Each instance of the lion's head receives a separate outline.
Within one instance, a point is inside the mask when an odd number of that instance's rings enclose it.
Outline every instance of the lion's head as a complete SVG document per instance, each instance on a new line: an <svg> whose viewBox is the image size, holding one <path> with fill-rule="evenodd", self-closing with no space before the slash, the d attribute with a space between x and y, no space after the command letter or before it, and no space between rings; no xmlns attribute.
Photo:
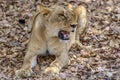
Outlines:
<svg viewBox="0 0 120 80"><path fill-rule="evenodd" d="M44 25L46 28L46 32L50 35L54 36L58 36L60 39L65 40L69 40L69 36L70 32L74 32L74 31L77 26L77 14L76 16L75 11L72 5L71 4L67 4L67 2L65 5L61 5L61 4L54 5L49 8L44 7L40 5L38 7L39 11L42 13L45 20L45 25Z"/></svg>

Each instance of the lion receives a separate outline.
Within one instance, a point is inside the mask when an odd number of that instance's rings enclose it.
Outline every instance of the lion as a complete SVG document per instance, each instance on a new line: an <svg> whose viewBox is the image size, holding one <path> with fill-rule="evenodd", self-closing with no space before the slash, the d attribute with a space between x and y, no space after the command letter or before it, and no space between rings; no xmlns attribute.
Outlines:
<svg viewBox="0 0 120 80"><path fill-rule="evenodd" d="M31 21L30 22L30 26L32 26L32 31L29 40L27 50L22 67L21 69L16 71L16 74L19 76L23 77L27 77L31 76L33 72L32 69L37 63L36 60L37 55L41 55L46 54L47 50L48 51L50 55L55 55L56 59L51 63L49 67L47 67L44 71L44 73L46 73L50 72L54 74L59 74L60 70L66 65L68 64L69 59L68 52L73 43L78 43L79 45L79 39L80 37L84 32L86 28L87 19L87 15L86 8L83 6L82 5L75 7L71 4L68 3L64 5L58 4L54 5L48 8L41 5L39 5L37 6L38 12L33 16Z"/></svg>

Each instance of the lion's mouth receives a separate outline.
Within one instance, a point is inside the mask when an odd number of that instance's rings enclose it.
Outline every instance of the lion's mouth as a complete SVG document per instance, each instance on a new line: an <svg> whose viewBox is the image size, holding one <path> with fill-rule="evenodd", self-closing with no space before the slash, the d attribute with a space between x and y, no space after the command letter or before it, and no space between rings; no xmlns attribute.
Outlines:
<svg viewBox="0 0 120 80"><path fill-rule="evenodd" d="M69 40L70 36L70 33L68 31L60 30L58 34L58 37L62 40Z"/></svg>

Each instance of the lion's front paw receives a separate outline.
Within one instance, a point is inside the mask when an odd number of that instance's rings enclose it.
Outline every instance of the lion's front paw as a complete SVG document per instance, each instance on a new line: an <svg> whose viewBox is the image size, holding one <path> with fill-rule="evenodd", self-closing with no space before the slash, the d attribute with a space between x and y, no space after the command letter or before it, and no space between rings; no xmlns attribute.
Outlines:
<svg viewBox="0 0 120 80"><path fill-rule="evenodd" d="M44 73L50 73L48 72L55 74L59 74L59 69L56 67L49 67L45 69Z"/></svg>
<svg viewBox="0 0 120 80"><path fill-rule="evenodd" d="M22 69L18 70L15 72L17 76L24 77L29 77L33 75L34 74L32 70L33 69Z"/></svg>

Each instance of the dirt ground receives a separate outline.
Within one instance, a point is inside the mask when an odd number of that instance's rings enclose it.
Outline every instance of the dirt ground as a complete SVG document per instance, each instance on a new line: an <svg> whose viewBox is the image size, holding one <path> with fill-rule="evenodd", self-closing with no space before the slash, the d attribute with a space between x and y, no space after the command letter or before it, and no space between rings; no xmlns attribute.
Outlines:
<svg viewBox="0 0 120 80"><path fill-rule="evenodd" d="M0 80L120 80L120 0L0 0ZM72 2L75 6L76 5L84 4L87 9L88 14L88 21L87 28L85 36L81 39L81 43L86 46L92 46L92 51L93 49L94 53L90 53L84 50L80 49L72 48L70 52L69 51L70 60L68 65L61 70L59 75L57 76L45 75L43 74L43 70L54 60L54 56L47 57L49 56L45 57L38 56L37 60L38 62L37 66L32 70L37 74L29 78L22 78L15 76L15 75L14 71L20 68L21 68L23 61L28 40L31 31L31 27L28 26L28 21L31 16L35 13L36 9L36 5L40 4L44 4L47 6L54 5L54 4L59 1L64 2L64 1L68 2Z"/></svg>

